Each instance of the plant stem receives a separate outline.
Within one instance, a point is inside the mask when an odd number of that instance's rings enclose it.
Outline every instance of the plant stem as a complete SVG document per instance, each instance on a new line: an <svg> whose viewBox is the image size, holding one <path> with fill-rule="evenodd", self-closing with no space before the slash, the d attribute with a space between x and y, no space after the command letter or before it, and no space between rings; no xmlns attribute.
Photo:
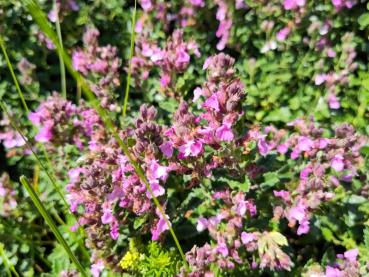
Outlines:
<svg viewBox="0 0 369 277"><path fill-rule="evenodd" d="M63 98L67 99L66 86L66 75L64 61L62 55L59 53L58 52L60 69L61 79L61 89ZM56 3L56 0L54 0L54 7L56 14L56 22L55 22L58 39L60 46L63 50L63 42L62 38L60 22L59 15L59 10Z"/></svg>
<svg viewBox="0 0 369 277"><path fill-rule="evenodd" d="M136 10L137 0L135 0L134 5L134 9L132 17L131 34L130 50L129 61L128 72L126 82L125 93L123 105L123 119L126 115L126 112L129 95L129 92L131 80L131 71L132 59L134 51L135 31L136 14Z"/></svg>
<svg viewBox="0 0 369 277"><path fill-rule="evenodd" d="M7 53L3 40L0 34L0 46L2 50L4 56L6 60L7 64L8 67L14 82L18 93L24 108L27 114L29 113L29 109L27 105L23 94L20 88L18 81L16 77L12 66L8 56Z"/></svg>

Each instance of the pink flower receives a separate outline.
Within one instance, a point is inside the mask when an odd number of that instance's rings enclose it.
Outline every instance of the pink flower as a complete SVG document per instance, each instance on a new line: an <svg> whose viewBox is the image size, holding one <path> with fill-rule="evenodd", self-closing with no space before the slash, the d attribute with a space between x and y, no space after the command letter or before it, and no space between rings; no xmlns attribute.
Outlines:
<svg viewBox="0 0 369 277"><path fill-rule="evenodd" d="M162 166L158 163L156 161L152 161L149 167L150 171L150 174L151 178L156 179L160 179L164 181L167 179L168 175L168 171L169 171L168 167L164 166Z"/></svg>
<svg viewBox="0 0 369 277"><path fill-rule="evenodd" d="M264 138L260 138L258 141L258 148L259 152L262 156L266 156L269 152L270 151L270 147Z"/></svg>
<svg viewBox="0 0 369 277"><path fill-rule="evenodd" d="M342 155L338 154L336 154L331 161L331 164L332 168L336 170L337 171L342 171L344 168L344 159Z"/></svg>
<svg viewBox="0 0 369 277"><path fill-rule="evenodd" d="M214 94L206 100L203 104L203 107L209 108L213 109L218 112L220 110L219 105L218 99L216 94Z"/></svg>
<svg viewBox="0 0 369 277"><path fill-rule="evenodd" d="M149 11L153 8L153 4L152 4L151 0L140 0L140 4L143 10L147 12L148 11Z"/></svg>
<svg viewBox="0 0 369 277"><path fill-rule="evenodd" d="M251 242L257 239L256 235L253 233L242 232L241 235L241 239L243 244L246 245Z"/></svg>
<svg viewBox="0 0 369 277"><path fill-rule="evenodd" d="M307 137L302 136L298 138L297 150L300 152L305 151L310 151L314 145L314 143L311 139Z"/></svg>
<svg viewBox="0 0 369 277"><path fill-rule="evenodd" d="M325 277L344 277L345 275L345 273L337 268L331 267L332 266L327 266L326 268L326 272Z"/></svg>
<svg viewBox="0 0 369 277"><path fill-rule="evenodd" d="M202 232L203 231L206 229L207 229L208 224L208 220L205 218L199 218L197 223L197 227L196 228L198 232Z"/></svg>
<svg viewBox="0 0 369 277"><path fill-rule="evenodd" d="M220 243L219 242L217 248L216 246L216 251L221 254L225 257L227 257L229 253L229 251L226 244L223 242Z"/></svg>
<svg viewBox="0 0 369 277"><path fill-rule="evenodd" d="M150 186L153 193L155 197L157 197L165 194L165 189L161 186L160 186L158 181L150 181ZM149 199L153 198L152 197L151 193L148 191L147 190L146 194Z"/></svg>
<svg viewBox="0 0 369 277"><path fill-rule="evenodd" d="M119 229L118 224L115 220L115 222L112 223L114 224L110 224L113 226L111 226L110 235L113 240L117 240L119 236Z"/></svg>
<svg viewBox="0 0 369 277"><path fill-rule="evenodd" d="M156 212L157 216L158 214L159 219L158 223L157 221L155 228L151 230L152 234L152 240L156 241L157 240L158 240L161 234L167 230L169 230L170 229L166 221L163 217L159 209L157 207ZM169 222L169 218L168 215L164 214L167 219Z"/></svg>
<svg viewBox="0 0 369 277"><path fill-rule="evenodd" d="M92 264L91 268L91 272L93 276L94 277L99 277L100 275L100 274L104 268L104 261L101 259L99 259L96 263Z"/></svg>
<svg viewBox="0 0 369 277"><path fill-rule="evenodd" d="M304 181L308 180L309 175L313 172L313 170L311 166L312 165L309 165L305 167L300 173L300 180L306 180Z"/></svg>
<svg viewBox="0 0 369 277"><path fill-rule="evenodd" d="M165 142L159 147L163 154L168 158L170 158L173 154L173 145L172 143L168 141L169 142Z"/></svg>
<svg viewBox="0 0 369 277"><path fill-rule="evenodd" d="M278 32L276 37L278 41L282 41L286 40L286 39L288 36L290 32L291 31L289 27L286 27L282 29Z"/></svg>
<svg viewBox="0 0 369 277"><path fill-rule="evenodd" d="M307 219L304 220L298 223L300 224L297 230L297 235L307 234L308 233L310 229L309 222Z"/></svg>
<svg viewBox="0 0 369 277"><path fill-rule="evenodd" d="M290 200L290 192L285 190L277 191L274 190L274 192L273 190L274 196L282 198L285 202L291 201Z"/></svg>
<svg viewBox="0 0 369 277"><path fill-rule="evenodd" d="M324 83L327 79L327 75L325 74L319 74L315 76L315 85L320 85Z"/></svg>
<svg viewBox="0 0 369 277"><path fill-rule="evenodd" d="M52 131L52 127L53 127L51 123L46 122L44 126L40 129L38 133L35 137L35 140L39 142L47 142L51 140L53 136Z"/></svg>
<svg viewBox="0 0 369 277"><path fill-rule="evenodd" d="M171 79L170 75L166 74L164 74L161 76L160 83L162 87L166 87L170 84L171 80Z"/></svg>
<svg viewBox="0 0 369 277"><path fill-rule="evenodd" d="M328 104L331 109L338 109L340 108L340 104L339 99L335 96L337 95L331 94L328 97Z"/></svg>
<svg viewBox="0 0 369 277"><path fill-rule="evenodd" d="M285 142L284 144L280 144L277 148L277 151L281 154L285 154L288 150L288 146Z"/></svg>
<svg viewBox="0 0 369 277"><path fill-rule="evenodd" d="M234 139L234 135L231 128L230 128L228 124L224 124L216 130L216 138L220 141L232 141Z"/></svg>
<svg viewBox="0 0 369 277"><path fill-rule="evenodd" d="M324 149L329 145L330 141L328 138L322 138L318 139L318 145L319 149Z"/></svg>
<svg viewBox="0 0 369 277"><path fill-rule="evenodd" d="M192 5L200 7L204 7L205 5L205 4L204 0L189 0L189 1Z"/></svg>
<svg viewBox="0 0 369 277"><path fill-rule="evenodd" d="M186 143L186 144L181 146L179 149L180 153L181 153L185 156L183 157L194 156L198 156L203 150L203 146L202 142L198 141L191 140Z"/></svg>
<svg viewBox="0 0 369 277"><path fill-rule="evenodd" d="M183 49L180 49L176 51L176 55L175 66L182 69L184 67L189 63L190 59L190 55Z"/></svg>
<svg viewBox="0 0 369 277"><path fill-rule="evenodd" d="M200 97L201 95L202 97L202 89L199 87L197 87L194 91L194 93L193 102L197 101Z"/></svg>
<svg viewBox="0 0 369 277"><path fill-rule="evenodd" d="M28 119L35 125L39 125L41 121L41 116L40 112L31 112L30 114L29 112Z"/></svg>
<svg viewBox="0 0 369 277"><path fill-rule="evenodd" d="M344 255L345 259L351 262L356 262L357 258L357 257L359 253L358 249L353 249L349 250L345 252L344 251Z"/></svg>
<svg viewBox="0 0 369 277"><path fill-rule="evenodd" d="M305 5L305 0L284 0L283 5L285 10L290 10L295 9L299 7L301 7Z"/></svg>
<svg viewBox="0 0 369 277"><path fill-rule="evenodd" d="M114 217L112 213L112 210L110 209L106 209L103 214L101 218L101 220L103 224L110 224L112 221L113 223Z"/></svg>

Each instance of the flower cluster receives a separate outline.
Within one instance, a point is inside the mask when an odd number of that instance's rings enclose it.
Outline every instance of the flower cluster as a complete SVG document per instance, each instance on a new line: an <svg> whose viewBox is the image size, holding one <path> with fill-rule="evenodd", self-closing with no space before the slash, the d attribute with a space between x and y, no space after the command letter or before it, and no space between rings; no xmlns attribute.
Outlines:
<svg viewBox="0 0 369 277"><path fill-rule="evenodd" d="M298 221L299 226L297 230L298 235L309 233L309 220L313 211L317 209L321 203L329 200L334 197L333 189L340 184L340 181L349 182L357 175L357 169L361 166L363 161L359 151L366 141L364 137L356 134L352 126L345 124L337 127L335 131L335 136L331 138L322 137L323 130L319 128L312 122L306 122L303 120L297 120L289 124L297 129L297 133L291 135L286 140L282 142L283 138L279 133L274 130L273 139L269 142L265 141L264 136L259 135L258 148L261 154L265 155L274 149L280 154L289 156L293 160L305 160L304 168L300 172L298 186L289 191L286 190L274 191L274 195L282 200L284 204L287 208L283 210L282 206L277 206L274 211L276 220L283 216L288 219L290 227L294 227Z"/></svg>
<svg viewBox="0 0 369 277"><path fill-rule="evenodd" d="M120 84L119 73L121 61L118 57L117 48L110 45L104 46L99 46L98 39L100 33L96 28L90 27L86 31L83 37L84 49L78 49L74 51L72 57L73 67L84 76L89 78L91 82L90 87L91 89L99 99L102 107L106 108L111 111L116 111L120 108L116 105L116 101L112 93Z"/></svg>
<svg viewBox="0 0 369 277"><path fill-rule="evenodd" d="M97 115L96 111L83 105L78 107L71 102L62 98L61 96L55 93L47 99L47 101L42 102L35 112L30 113L28 116L29 119L34 125L39 127L39 130L35 137L35 141L44 143L49 142L55 146L59 146L65 143L75 144L78 148L82 149L88 143L92 147L98 136L94 131L102 128L101 125L101 121Z"/></svg>
<svg viewBox="0 0 369 277"><path fill-rule="evenodd" d="M334 197L334 188L355 178L362 163L362 158L359 151L366 141L364 137L358 135L350 125L345 124L336 128L334 137L323 136L323 131L312 121L296 120L288 124L297 130L293 133L270 126L263 129L256 127L240 133L237 127L243 114L242 102L246 94L241 80L237 77L233 58L222 53L206 59L203 69L207 71L207 79L202 86L194 89L193 106L198 105L192 110L190 104L182 100L173 116L173 120L169 126L157 124L157 109L143 104L133 126L119 131L119 135L128 147L131 156L126 156L115 139L109 136L96 113L83 105L77 106L55 95L51 97L29 116L33 123L41 128L35 140L47 142L57 146L64 143L75 144L84 150L76 166L69 171L69 183L66 188L70 209L78 218L78 225L82 225L87 235L86 245L92 252L92 272L96 277L107 267L119 272L126 269L118 264L121 259L129 264L132 257L116 251L114 245L123 239L127 245L126 234L133 230L141 236L148 236L155 241L163 241L170 225L177 219L172 207L165 202L171 197L171 177L184 182L190 176L190 185L182 187L185 195L207 179L216 182L218 171L222 170L233 176L246 176L257 183L263 169L258 163L257 158L265 159L271 152L302 165L298 185L274 188L272 198L278 202L260 210L270 215L271 221L278 222L282 218L286 218L291 228L297 226L297 235L309 233L311 219L321 202L326 202ZM257 185L250 187L249 195L227 183L222 189L217 188L211 191L209 200L204 202L209 212L194 212L200 216L197 220L197 231L209 233L209 239L200 246L196 245L185 255L193 270L189 276L211 276L214 266L223 272L231 271L245 264L248 270L292 270L293 262L282 247L289 246L287 239L280 233L257 225L258 216L255 197ZM141 167L150 188L150 192L137 171L137 163ZM154 205L151 192L158 198L165 215ZM254 144L260 155L251 149ZM215 202L220 205L220 209L214 209ZM334 270L344 270L337 265ZM251 163L244 163L248 158Z"/></svg>
<svg viewBox="0 0 369 277"><path fill-rule="evenodd" d="M337 95L339 91L339 87L348 83L348 77L350 73L354 72L357 68L357 64L354 60L356 56L355 45L353 41L353 33L346 33L342 38L342 52L340 57L340 61L343 61L338 65L340 66L339 70L326 73L319 74L315 76L315 84L320 85L324 84L328 92L328 98L327 98L330 109L340 109L340 103ZM332 58L336 55L333 50L327 50L331 52ZM325 44L329 42L321 41L322 44Z"/></svg>
<svg viewBox="0 0 369 277"><path fill-rule="evenodd" d="M17 67L21 74L21 80L22 84L26 85L30 85L33 81L34 79L33 74L36 67L35 65L29 62L26 58L23 58L18 62Z"/></svg>
<svg viewBox="0 0 369 277"><path fill-rule="evenodd" d="M141 77L144 81L148 77L150 69L155 66L159 67L161 79L160 80L161 87L165 94L172 97L178 97L175 86L176 76L186 70L190 62L190 54L193 53L196 57L200 57L200 53L197 45L195 41L191 40L187 42L184 39L183 30L178 29L173 32L171 39L166 44L164 48L159 47L145 38L145 34L143 32L138 38L135 50L135 55L132 59L132 71L136 79L136 83Z"/></svg>
<svg viewBox="0 0 369 277"><path fill-rule="evenodd" d="M13 210L17 207L17 193L14 189L11 184L10 179L7 173L3 173L0 177L0 201L1 207L0 212L0 216L5 217L9 216Z"/></svg>
<svg viewBox="0 0 369 277"><path fill-rule="evenodd" d="M15 130L11 127L10 121L8 117L4 116L4 118L0 121L0 125L2 130L0 133L0 141L4 146L5 148L10 149L23 146L25 145L25 142L21 135Z"/></svg>
<svg viewBox="0 0 369 277"><path fill-rule="evenodd" d="M146 219L144 224L141 228L142 233L151 232L153 241L160 239L162 233L168 229L168 225L160 212L152 202L152 196L136 172L134 166L129 161L128 157L123 154L121 149L114 139L106 139L95 144L84 158L80 166L69 171L70 182L67 188L69 201L71 205L71 211L79 215L79 224L85 227L88 237L88 245L98 253L103 253L104 257L114 255L106 262L114 264L119 257L111 253L111 245L117 240L125 225L133 224L134 218L139 217ZM137 119L135 129L128 129L120 134L123 140L134 139L135 143L130 150L134 155L134 159L141 163L154 196L159 197L165 194L164 184L172 167L159 164L157 159L162 155L159 148L163 140L162 128L154 122L156 111L153 107L143 105L140 111L140 117ZM79 212L81 207L84 212Z"/></svg>
<svg viewBox="0 0 369 277"><path fill-rule="evenodd" d="M210 236L215 242L211 245L207 243L201 247L194 246L186 255L187 259L195 271L189 275L194 277L201 276L214 276L210 267L215 264L222 270L231 270L240 264L249 264L251 269L264 268L274 269L278 270L283 269L290 270L292 263L288 255L283 252L280 246L287 246L287 241L280 233L274 232L260 232L256 231L252 232L246 232L245 228L248 224L250 217L255 217L257 212L256 207L253 201L245 198L245 194L241 192L233 194L229 191L221 191L213 193L212 197L212 201L219 201L223 203L222 208L218 211L217 215L207 218L198 218L197 229L200 232L208 230Z"/></svg>

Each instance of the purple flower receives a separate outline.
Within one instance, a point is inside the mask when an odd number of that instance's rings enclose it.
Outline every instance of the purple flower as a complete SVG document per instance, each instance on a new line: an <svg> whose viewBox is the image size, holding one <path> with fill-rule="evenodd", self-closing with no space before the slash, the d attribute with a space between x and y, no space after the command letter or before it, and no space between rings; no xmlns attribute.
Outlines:
<svg viewBox="0 0 369 277"><path fill-rule="evenodd" d="M162 186L161 187L157 181L150 181L150 186L155 197L157 197L165 194L165 190ZM147 190L146 194L149 199L153 198L152 197L150 192L148 191Z"/></svg>
<svg viewBox="0 0 369 277"><path fill-rule="evenodd" d="M242 232L241 235L241 239L243 244L246 245L251 242L257 239L256 235L253 233Z"/></svg>
<svg viewBox="0 0 369 277"><path fill-rule="evenodd" d="M163 217L159 209L157 207L156 212L157 216L158 214L159 220L153 230L151 230L152 234L152 240L156 241L157 240L158 240L161 234L165 231L170 229L166 221ZM168 215L165 214L166 217L169 222L169 218Z"/></svg>
<svg viewBox="0 0 369 277"><path fill-rule="evenodd" d="M280 154L285 154L288 150L288 145L285 143L278 145L277 150Z"/></svg>
<svg viewBox="0 0 369 277"><path fill-rule="evenodd" d="M307 234L308 233L310 229L309 222L307 219L304 220L298 223L300 224L297 230L297 235Z"/></svg>
<svg viewBox="0 0 369 277"><path fill-rule="evenodd" d="M218 99L216 94L214 94L206 100L203 104L203 107L214 109L215 111L219 112L220 108L219 109L219 104Z"/></svg>
<svg viewBox="0 0 369 277"><path fill-rule="evenodd" d="M327 266L326 269L325 277L344 277L345 275L345 273L337 268L331 267L332 266Z"/></svg>
<svg viewBox="0 0 369 277"><path fill-rule="evenodd" d="M284 0L283 5L285 10L290 10L295 9L299 7L301 7L305 5L305 0Z"/></svg>
<svg viewBox="0 0 369 277"><path fill-rule="evenodd" d="M229 251L226 244L223 242L220 243L219 242L217 248L216 246L216 251L221 254L225 257L227 257L229 253Z"/></svg>
<svg viewBox="0 0 369 277"><path fill-rule="evenodd" d="M259 138L258 143L258 148L259 152L262 156L266 156L269 152L270 151L270 147L264 138Z"/></svg>
<svg viewBox="0 0 369 277"><path fill-rule="evenodd" d="M314 145L314 142L309 138L304 136L300 136L298 140L297 150L300 152L305 151L310 151Z"/></svg>
<svg viewBox="0 0 369 277"><path fill-rule="evenodd" d="M290 200L290 192L285 190L277 191L274 190L274 192L273 190L274 196L282 198L285 202L291 201Z"/></svg>
<svg viewBox="0 0 369 277"><path fill-rule="evenodd" d="M192 5L200 7L204 7L205 5L205 4L204 0L189 0L189 1Z"/></svg>
<svg viewBox="0 0 369 277"><path fill-rule="evenodd" d="M93 276L94 277L99 277L101 273L105 266L104 265L104 261L101 259L98 260L98 261L93 264L92 264L91 268L91 272Z"/></svg>
<svg viewBox="0 0 369 277"><path fill-rule="evenodd" d="M208 220L205 218L199 218L197 223L197 227L196 228L198 232L202 232L203 231L206 229L207 229L208 224Z"/></svg>
<svg viewBox="0 0 369 277"><path fill-rule="evenodd" d="M224 124L216 130L216 138L220 141L232 141L234 139L234 135L232 131L232 130L228 124Z"/></svg>
<svg viewBox="0 0 369 277"><path fill-rule="evenodd" d="M160 83L162 87L166 87L170 84L171 80L171 78L169 74L164 74L161 76Z"/></svg>
<svg viewBox="0 0 369 277"><path fill-rule="evenodd" d="M357 258L357 257L359 253L358 249L354 248L356 249L347 250L349 251L344 252L344 258L347 260L351 262L356 262Z"/></svg>
<svg viewBox="0 0 369 277"><path fill-rule="evenodd" d="M28 114L28 119L35 125L39 125L41 121L41 116L40 112L32 112Z"/></svg>
<svg viewBox="0 0 369 277"><path fill-rule="evenodd" d="M164 166L161 166L161 165L156 162L158 161L152 161L149 167L150 171L150 175L154 180L156 179L160 179L164 181L167 179L168 175L168 167Z"/></svg>
<svg viewBox="0 0 369 277"><path fill-rule="evenodd" d="M285 41L290 32L291 31L289 27L286 27L282 29L277 33L276 37L278 41Z"/></svg>
<svg viewBox="0 0 369 277"><path fill-rule="evenodd" d="M195 88L194 93L193 102L194 102L198 100L201 95L202 97L203 92L202 94L202 89L200 87L196 87L198 88Z"/></svg>
<svg viewBox="0 0 369 277"><path fill-rule="evenodd" d="M315 85L320 85L324 83L327 79L327 75L325 74L318 74L317 76L316 74L315 81Z"/></svg>
<svg viewBox="0 0 369 277"><path fill-rule="evenodd" d="M51 140L53 136L52 131L52 127L53 127L51 123L47 122L45 122L45 125L40 129L38 133L35 137L35 140L39 142L47 142Z"/></svg>
<svg viewBox="0 0 369 277"><path fill-rule="evenodd" d="M185 156L183 157L193 156L195 157L199 155L203 150L203 146L202 142L198 141L190 140L184 145L182 145L179 149L180 153L181 153Z"/></svg>
<svg viewBox="0 0 369 277"><path fill-rule="evenodd" d="M172 142L168 141L169 142L165 142L159 147L163 154L168 158L170 158L173 154L173 146Z"/></svg>
<svg viewBox="0 0 369 277"><path fill-rule="evenodd" d="M332 94L331 93L328 97L328 104L331 109L338 109L340 108L340 104L339 100L336 95Z"/></svg>
<svg viewBox="0 0 369 277"><path fill-rule="evenodd" d="M342 155L338 154L336 154L331 161L331 164L332 168L336 170L337 171L342 171L344 168L344 159Z"/></svg>
<svg viewBox="0 0 369 277"><path fill-rule="evenodd" d="M330 141L328 138L322 138L318 139L318 148L320 149L324 149L329 145Z"/></svg>

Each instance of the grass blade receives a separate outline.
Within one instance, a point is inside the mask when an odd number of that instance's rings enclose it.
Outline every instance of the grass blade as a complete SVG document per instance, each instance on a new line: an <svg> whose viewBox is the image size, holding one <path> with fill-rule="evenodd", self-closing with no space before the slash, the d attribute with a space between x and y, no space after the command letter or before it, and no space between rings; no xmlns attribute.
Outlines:
<svg viewBox="0 0 369 277"><path fill-rule="evenodd" d="M8 277L12 277L11 271L10 270L10 266L11 264L6 255L6 254L4 250L4 245L0 243L0 255L2 259L2 263L4 266L7 273ZM14 275L18 276L20 275L16 274Z"/></svg>
<svg viewBox="0 0 369 277"><path fill-rule="evenodd" d="M4 56L6 60L6 62L12 77L23 106L27 114L29 113L29 109L27 105L23 94L21 90L17 79L15 74L11 63L8 56L5 46L2 36L0 34L0 46Z"/></svg>
<svg viewBox="0 0 369 277"><path fill-rule="evenodd" d="M142 168L135 160L131 154L127 146L120 137L112 120L108 115L105 109L102 108L98 100L92 92L84 78L77 72L73 68L72 63L70 58L60 46L56 34L52 29L43 12L37 3L32 0L23 0L23 2L30 13L43 32L51 39L56 46L57 51L61 52L67 69L69 72L81 86L83 92L92 107L97 111L104 123L107 130L109 130L134 168L141 181L145 184L146 188L149 192L155 204L159 210L168 227L177 248L182 258L187 271L189 271L189 267L183 251L178 239L169 221L165 215L164 211L157 198L154 194L150 186Z"/></svg>
<svg viewBox="0 0 369 277"><path fill-rule="evenodd" d="M135 0L134 5L134 9L132 17L131 34L130 50L129 63L127 78L126 82L125 93L124 99L122 113L123 111L123 119L126 115L127 104L128 102L129 96L129 92L131 80L131 71L132 59L134 51L135 33L136 13L137 0Z"/></svg>
<svg viewBox="0 0 369 277"><path fill-rule="evenodd" d="M67 253L72 262L73 262L78 270L81 274L83 276L88 276L86 272L83 267L79 261L75 256L67 243L59 231L57 227L45 208L41 201L30 184L28 182L25 176L21 176L20 181L22 184L26 189L30 196L32 201L50 228L57 239L59 243L60 243Z"/></svg>
<svg viewBox="0 0 369 277"><path fill-rule="evenodd" d="M61 80L61 89L62 95L65 99L67 98L66 85L66 77L64 61L62 56L61 53L58 53L59 59L60 68ZM56 14L56 22L55 22L58 39L58 41L62 49L64 48L63 46L63 42L62 38L60 22L59 15L59 10L57 6L56 0L54 0L54 7Z"/></svg>

